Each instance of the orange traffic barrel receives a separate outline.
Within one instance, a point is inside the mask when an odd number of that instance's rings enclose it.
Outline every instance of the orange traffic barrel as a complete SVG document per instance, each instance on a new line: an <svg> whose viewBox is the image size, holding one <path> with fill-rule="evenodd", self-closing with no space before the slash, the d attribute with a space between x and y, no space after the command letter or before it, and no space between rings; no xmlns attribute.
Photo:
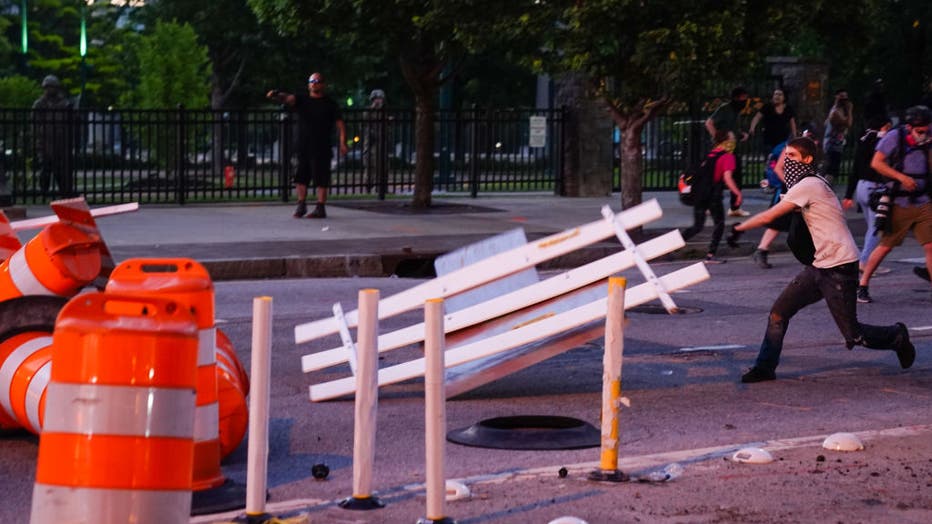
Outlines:
<svg viewBox="0 0 932 524"><path fill-rule="evenodd" d="M50 377L52 334L56 317L66 301L60 297L42 296L27 296L0 302L0 431L27 430L37 434L41 428L47 384Z"/></svg>
<svg viewBox="0 0 932 524"><path fill-rule="evenodd" d="M231 341L222 330L217 329L217 344L216 349L218 393L219 401L219 433L221 449L221 456L225 458L237 448L245 436L248 426L248 408L247 397L249 389L249 379L236 353Z"/></svg>
<svg viewBox="0 0 932 524"><path fill-rule="evenodd" d="M222 485L225 480L220 469L219 411L215 349L214 288L208 272L201 264L189 259L148 259L139 258L127 260L114 269L106 286L106 292L127 293L143 296L158 296L172 299L191 311L194 316L199 332L197 403L195 415L195 456L193 484L195 491L210 489Z"/></svg>
<svg viewBox="0 0 932 524"><path fill-rule="evenodd" d="M188 310L169 299L93 292L74 297L59 314L53 334L52 367L48 388L43 431L40 436L31 519L32 524L71 522L101 523L118 522L188 522L191 508L192 467L194 452L194 415L198 344L196 323Z"/></svg>
<svg viewBox="0 0 932 524"><path fill-rule="evenodd" d="M13 229L6 214L0 209L0 261L8 259L14 253L22 247L22 246L16 233Z"/></svg>
<svg viewBox="0 0 932 524"><path fill-rule="evenodd" d="M101 269L100 236L83 230L77 226L64 222L56 222L46 227L35 237L0 264L0 301L27 295L47 295L70 297L96 278Z"/></svg>

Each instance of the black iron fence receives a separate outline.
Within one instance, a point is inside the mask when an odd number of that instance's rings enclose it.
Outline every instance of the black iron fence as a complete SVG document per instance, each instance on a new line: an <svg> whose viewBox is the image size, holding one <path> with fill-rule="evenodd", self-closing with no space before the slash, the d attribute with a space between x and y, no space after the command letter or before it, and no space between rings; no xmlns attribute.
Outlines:
<svg viewBox="0 0 932 524"><path fill-rule="evenodd" d="M0 109L0 195L14 203L36 203L73 192L96 204L132 201L156 203L287 200L291 192L297 122L291 113L255 110L231 112L203 110L36 111ZM477 110L458 112L438 112L435 119L434 188L438 192L476 194L489 192L552 191L559 186L561 167L562 110ZM345 156L334 155L332 194L376 197L413 193L415 164L415 114L411 111L345 110L344 115L350 151ZM58 137L54 142L44 138L51 133Z"/></svg>
<svg viewBox="0 0 932 524"><path fill-rule="evenodd" d="M72 192L95 204L135 201L143 203L166 203L288 200L292 189L296 130L294 115L277 111L142 110L45 112L7 109L0 113L0 205L37 203ZM563 112L559 110L471 110L458 112L440 111L435 118L434 189L441 193L467 194L538 191L559 192L562 187ZM349 148L347 156L334 156L332 194L374 198L411 194L414 188L415 154L415 114L411 111L344 110ZM703 116L663 115L649 122L642 132L643 186L644 190L673 190L681 170L710 147ZM744 168L744 187L754 187L764 176L766 156L758 137L738 145ZM612 170L615 191L620 189L617 130L614 137L616 161ZM850 173L854 147L846 148L842 174Z"/></svg>

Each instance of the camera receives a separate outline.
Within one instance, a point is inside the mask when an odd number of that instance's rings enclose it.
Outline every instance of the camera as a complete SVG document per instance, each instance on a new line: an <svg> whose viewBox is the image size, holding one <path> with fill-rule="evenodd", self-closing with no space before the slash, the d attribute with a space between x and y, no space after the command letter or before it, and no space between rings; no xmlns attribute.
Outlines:
<svg viewBox="0 0 932 524"><path fill-rule="evenodd" d="M876 235L886 230L888 224L890 209L891 211L891 198L888 190L879 196L875 210L874 233Z"/></svg>

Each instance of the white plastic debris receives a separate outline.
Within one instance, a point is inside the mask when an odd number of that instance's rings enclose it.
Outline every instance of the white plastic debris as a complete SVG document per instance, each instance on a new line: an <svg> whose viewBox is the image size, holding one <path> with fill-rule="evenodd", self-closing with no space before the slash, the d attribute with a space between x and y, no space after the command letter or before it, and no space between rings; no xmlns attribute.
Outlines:
<svg viewBox="0 0 932 524"><path fill-rule="evenodd" d="M732 455L732 460L739 463L756 464L767 464L773 462L774 460L773 456L767 451L763 449L755 447L747 447L739 450Z"/></svg>
<svg viewBox="0 0 932 524"><path fill-rule="evenodd" d="M649 482L667 482L675 479L681 476L685 470L680 464L674 462L664 467L664 468L652 471L646 475L645 479Z"/></svg>
<svg viewBox="0 0 932 524"><path fill-rule="evenodd" d="M587 524L587 522L579 518L571 516L563 516L549 522L548 524Z"/></svg>
<svg viewBox="0 0 932 524"><path fill-rule="evenodd" d="M864 446L862 442L855 434L843 432L839 432L828 436L824 441L822 445L825 449L836 451L859 451L864 449Z"/></svg>
<svg viewBox="0 0 932 524"><path fill-rule="evenodd" d="M471 495L469 488L464 484L460 482L452 480L446 480L445 487L445 501L454 501L469 498Z"/></svg>
<svg viewBox="0 0 932 524"><path fill-rule="evenodd" d="M321 232L322 231L324 232L329 231L329 226L325 226L321 228Z"/></svg>

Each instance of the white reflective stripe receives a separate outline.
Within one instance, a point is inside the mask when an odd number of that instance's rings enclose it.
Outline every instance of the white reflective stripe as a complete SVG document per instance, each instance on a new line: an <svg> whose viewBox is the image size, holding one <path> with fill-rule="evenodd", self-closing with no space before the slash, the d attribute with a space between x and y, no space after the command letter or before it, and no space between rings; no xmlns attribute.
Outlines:
<svg viewBox="0 0 932 524"><path fill-rule="evenodd" d="M45 287L37 278L32 271L27 262L24 247L12 255L9 260L9 271L13 283L22 295L50 295L57 296L57 294Z"/></svg>
<svg viewBox="0 0 932 524"><path fill-rule="evenodd" d="M190 518L192 494L191 490L134 490L93 488L60 486L36 483L33 492L30 524L96 524L116 522L159 523L174 523L189 522Z"/></svg>
<svg viewBox="0 0 932 524"><path fill-rule="evenodd" d="M216 328L205 329L199 330L198 337L198 357L197 366L203 366L213 364L216 360L215 352L216 342Z"/></svg>
<svg viewBox="0 0 932 524"><path fill-rule="evenodd" d="M216 402L202 406L195 407L194 432L194 440L198 442L215 440L219 439L219 403Z"/></svg>
<svg viewBox="0 0 932 524"><path fill-rule="evenodd" d="M29 422L33 430L38 433L41 429L40 414L39 408L40 406L42 395L49 383L51 367L51 361L48 361L40 367L30 382L27 391L25 402L25 408Z"/></svg>
<svg viewBox="0 0 932 524"><path fill-rule="evenodd" d="M230 367L227 363L222 361L218 359L215 365L220 368L228 374L235 379L238 375L236 371L230 368Z"/></svg>
<svg viewBox="0 0 932 524"><path fill-rule="evenodd" d="M81 384L52 383L48 385L44 431L91 435L97 434L158 437L192 438L194 433L194 418L195 390L183 389Z"/></svg>
<svg viewBox="0 0 932 524"><path fill-rule="evenodd" d="M10 388L14 374L27 358L37 351L51 345L52 341L52 337L48 336L43 336L27 341L14 350L0 366L0 404L9 415L13 416L12 402L10 398Z"/></svg>

